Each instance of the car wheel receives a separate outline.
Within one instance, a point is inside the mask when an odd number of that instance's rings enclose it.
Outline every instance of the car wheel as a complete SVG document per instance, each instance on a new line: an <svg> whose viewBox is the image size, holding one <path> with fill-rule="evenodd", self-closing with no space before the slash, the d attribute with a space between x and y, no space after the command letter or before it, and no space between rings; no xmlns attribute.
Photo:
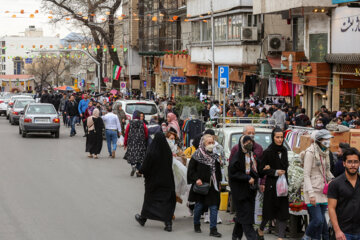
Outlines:
<svg viewBox="0 0 360 240"><path fill-rule="evenodd" d="M22 131L22 137L25 138L26 138L27 134L25 131Z"/></svg>
<svg viewBox="0 0 360 240"><path fill-rule="evenodd" d="M55 138L57 138L58 139L60 135L59 131L55 132L54 136L55 134Z"/></svg>
<svg viewBox="0 0 360 240"><path fill-rule="evenodd" d="M23 134L22 133L20 126L19 127L19 134Z"/></svg>

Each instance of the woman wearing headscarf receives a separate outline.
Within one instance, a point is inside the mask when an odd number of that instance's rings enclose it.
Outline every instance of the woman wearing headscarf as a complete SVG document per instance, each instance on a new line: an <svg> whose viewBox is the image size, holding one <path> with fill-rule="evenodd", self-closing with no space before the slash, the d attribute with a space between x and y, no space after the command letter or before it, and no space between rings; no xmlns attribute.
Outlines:
<svg viewBox="0 0 360 240"><path fill-rule="evenodd" d="M253 226L254 222L255 200L258 187L257 183L259 177L257 167L258 164L254 156L253 150L254 142L250 136L243 135L239 141L239 149L232 159L228 168L229 182L230 184L233 202L235 206L236 212L235 224L232 236L233 240L241 240L244 232L246 237L249 240L255 240L257 236Z"/></svg>
<svg viewBox="0 0 360 240"><path fill-rule="evenodd" d="M162 128L163 126L163 131L166 132L170 130L172 128L176 130L177 136L180 140L181 136L181 133L179 123L178 123L176 115L173 113L168 113L167 116L167 127L165 123L163 123Z"/></svg>
<svg viewBox="0 0 360 240"><path fill-rule="evenodd" d="M194 229L196 233L201 233L200 220L201 215L205 206L208 206L210 210L210 236L221 237L221 234L217 230L217 218L220 201L220 182L222 178L221 170L220 166L219 155L213 152L215 145L214 137L206 133L201 139L199 147L190 160L188 168L187 177L188 184L192 184L189 196L189 202L195 202L194 213ZM208 192L205 196L193 190L195 185L201 186L205 183L211 184Z"/></svg>
<svg viewBox="0 0 360 240"><path fill-rule="evenodd" d="M147 219L155 220L164 222L165 226L164 230L171 232L172 230L172 218L174 214L176 203L175 185L172 167L172 152L163 133L159 132L155 136L147 151L145 159L139 172L145 176L145 195L141 214L136 214L135 217L136 221L142 226L144 226Z"/></svg>
<svg viewBox="0 0 360 240"><path fill-rule="evenodd" d="M287 149L284 145L283 147L284 137L283 131L279 128L275 128L272 132L272 142L268 148L263 153L261 164L259 171L261 178L266 177L263 205L263 215L262 213L263 220L257 233L260 239L263 239L265 226L270 221L276 219L278 226L278 239L282 239L285 237L286 223L290 216L289 213L289 209L288 196L282 197L277 196L276 184L279 177L285 174L287 180L287 172L289 164L288 161Z"/></svg>
<svg viewBox="0 0 360 240"><path fill-rule="evenodd" d="M96 159L99 157L96 155L100 154L102 148L104 123L101 117L99 117L100 113L99 109L95 108L93 111L92 116L88 117L86 123L87 121L87 130L88 132L86 142L86 152L89 152L89 156L87 157L92 158L94 154L94 157Z"/></svg>
<svg viewBox="0 0 360 240"><path fill-rule="evenodd" d="M128 161L129 164L131 164L132 168L130 176L134 176L135 172L136 172L137 177L141 177L141 174L139 172L140 167L145 157L147 145L148 134L148 130L145 123L140 120L140 112L136 110L133 114L133 118L127 126L125 133L124 140L124 144L125 150L127 150L125 154L124 159Z"/></svg>

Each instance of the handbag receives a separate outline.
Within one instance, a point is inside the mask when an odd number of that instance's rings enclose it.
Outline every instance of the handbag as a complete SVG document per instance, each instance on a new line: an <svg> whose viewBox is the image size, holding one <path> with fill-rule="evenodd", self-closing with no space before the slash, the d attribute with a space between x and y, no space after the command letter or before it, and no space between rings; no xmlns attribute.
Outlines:
<svg viewBox="0 0 360 240"><path fill-rule="evenodd" d="M205 183L203 182L200 186L195 183L193 187L193 191L198 194L203 195L207 195L211 186L211 176L210 179L210 183Z"/></svg>
<svg viewBox="0 0 360 240"><path fill-rule="evenodd" d="M329 185L326 180L325 175L325 171L322 160L322 158L320 155L320 160L322 167L323 171L324 185L325 183L323 190L323 194L326 195L327 195L328 191L328 185Z"/></svg>

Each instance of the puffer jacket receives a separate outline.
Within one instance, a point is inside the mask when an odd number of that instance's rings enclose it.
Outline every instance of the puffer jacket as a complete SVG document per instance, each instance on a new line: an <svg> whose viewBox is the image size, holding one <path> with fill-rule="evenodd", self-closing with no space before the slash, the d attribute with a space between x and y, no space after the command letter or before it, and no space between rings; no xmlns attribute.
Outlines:
<svg viewBox="0 0 360 240"><path fill-rule="evenodd" d="M308 204L310 203L310 198L315 197L317 203L327 203L327 195L323 194L323 190L325 185L324 176L327 183L334 178L330 170L330 162L329 157L326 157L326 154L329 155L329 153L318 153L323 156L322 158L323 163L321 166L320 160L316 156L316 149L317 147L314 142L305 152L304 155L302 154L304 161L304 195L305 203ZM325 174L323 173L325 169Z"/></svg>

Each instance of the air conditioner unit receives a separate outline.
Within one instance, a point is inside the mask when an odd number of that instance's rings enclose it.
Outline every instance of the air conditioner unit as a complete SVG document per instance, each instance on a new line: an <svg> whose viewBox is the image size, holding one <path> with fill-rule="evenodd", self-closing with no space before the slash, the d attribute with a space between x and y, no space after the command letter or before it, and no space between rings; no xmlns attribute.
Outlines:
<svg viewBox="0 0 360 240"><path fill-rule="evenodd" d="M258 39L258 31L257 27L242 27L241 30L241 41L257 41Z"/></svg>
<svg viewBox="0 0 360 240"><path fill-rule="evenodd" d="M278 34L268 35L268 51L271 52L280 52L285 51L285 39L282 35Z"/></svg>

